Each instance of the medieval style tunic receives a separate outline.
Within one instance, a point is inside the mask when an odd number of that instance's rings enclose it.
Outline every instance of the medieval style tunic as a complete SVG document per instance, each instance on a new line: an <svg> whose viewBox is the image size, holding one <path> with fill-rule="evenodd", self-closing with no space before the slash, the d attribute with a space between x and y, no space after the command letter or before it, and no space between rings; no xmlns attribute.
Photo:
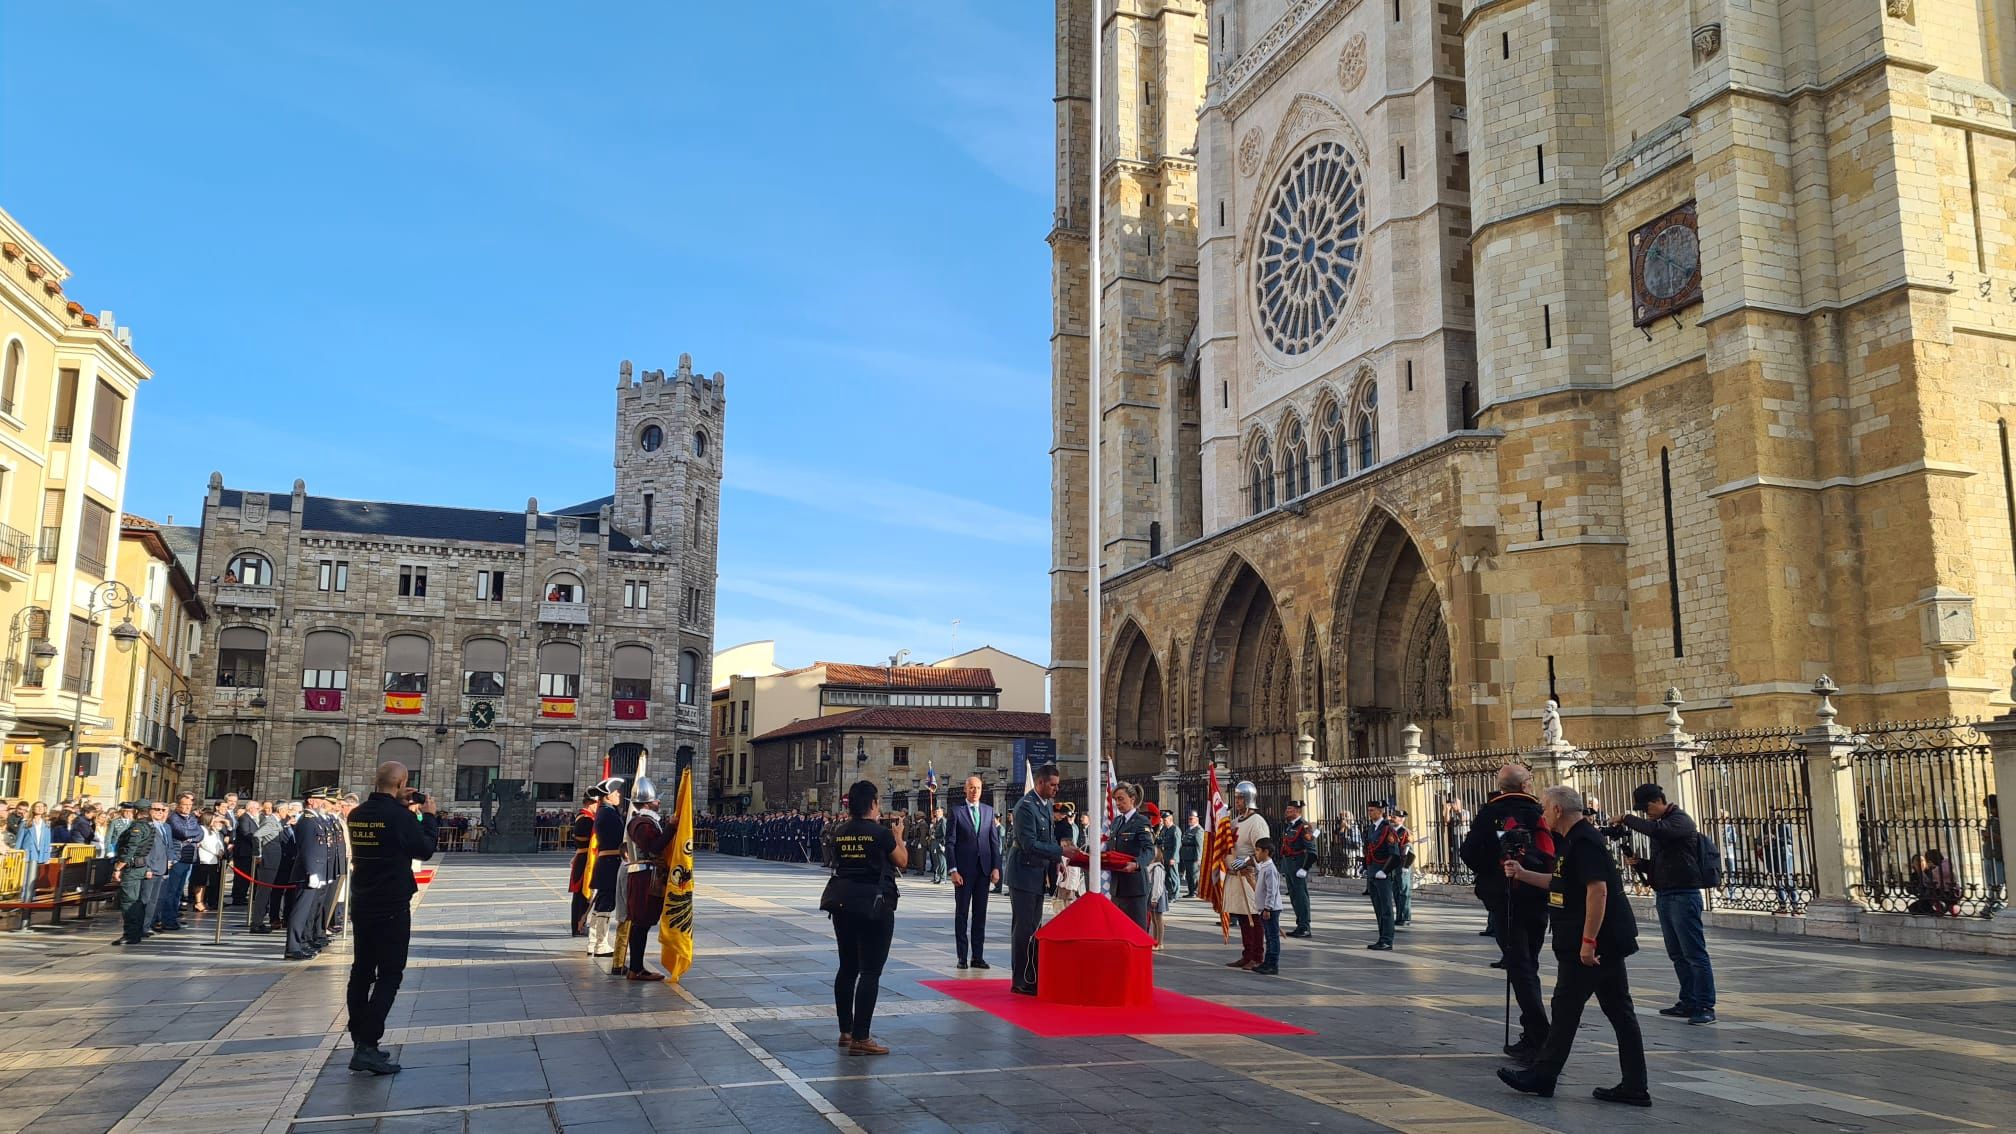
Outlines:
<svg viewBox="0 0 2016 1134"><path fill-rule="evenodd" d="M1236 875L1239 869L1253 862L1257 840L1269 836L1270 829L1266 820L1257 812L1250 812L1242 819L1233 819L1234 845L1226 863L1228 875L1225 882L1223 908L1227 915L1253 915L1259 911L1253 881Z"/></svg>

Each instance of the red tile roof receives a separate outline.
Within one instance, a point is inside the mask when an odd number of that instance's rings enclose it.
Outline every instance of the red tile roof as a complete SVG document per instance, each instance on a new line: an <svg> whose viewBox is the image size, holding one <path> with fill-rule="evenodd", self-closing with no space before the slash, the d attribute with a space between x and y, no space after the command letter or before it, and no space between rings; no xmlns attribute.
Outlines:
<svg viewBox="0 0 2016 1134"><path fill-rule="evenodd" d="M865 709L796 721L753 739L753 743L834 731L986 733L1037 737L1050 735L1051 721L1049 713L972 709L882 707Z"/></svg>
<svg viewBox="0 0 2016 1134"><path fill-rule="evenodd" d="M994 692L999 690L989 668L942 668L926 666L879 667L827 662L818 664L826 670L826 685L835 687L875 689L926 689Z"/></svg>

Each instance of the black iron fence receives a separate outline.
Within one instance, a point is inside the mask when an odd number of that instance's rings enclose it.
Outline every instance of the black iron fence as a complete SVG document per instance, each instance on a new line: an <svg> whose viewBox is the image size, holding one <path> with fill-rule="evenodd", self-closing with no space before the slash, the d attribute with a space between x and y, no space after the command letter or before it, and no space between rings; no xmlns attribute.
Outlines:
<svg viewBox="0 0 2016 1134"><path fill-rule="evenodd" d="M1340 877L1354 877L1359 874L1362 862L1365 808L1372 801L1391 802L1395 781L1392 771L1383 764L1342 764L1326 768L1319 778L1319 790L1323 796L1324 816L1319 856L1319 869L1322 874Z"/></svg>
<svg viewBox="0 0 2016 1134"><path fill-rule="evenodd" d="M1815 891L1815 854L1806 753L1793 729L1767 729L1704 734L1696 738L1706 749L1693 760L1698 825L1714 842L1721 858L1723 887L1708 894L1710 907L1792 914L1803 911Z"/></svg>
<svg viewBox="0 0 2016 1134"><path fill-rule="evenodd" d="M1496 788L1498 769L1508 763L1519 762L1521 755L1512 748L1464 753L1440 759L1441 773L1436 777L1431 798L1433 815L1409 818L1417 834L1415 870L1427 881L1467 886L1475 882L1460 856L1459 849L1480 809Z"/></svg>
<svg viewBox="0 0 2016 1134"><path fill-rule="evenodd" d="M1948 916L1987 916L2007 903L2006 867L1988 800L1995 792L1992 751L1986 737L1971 723L1950 720L1900 723L1857 729L1853 766L1865 904L1876 910Z"/></svg>
<svg viewBox="0 0 2016 1134"><path fill-rule="evenodd" d="M1580 755L1572 773L1575 786L1584 793L1591 819L1607 825L1629 810L1635 789L1643 783L1658 783L1657 762L1639 739L1600 743ZM1605 840L1618 864L1626 891L1640 896L1653 893L1649 884L1630 861L1649 862L1649 840L1634 832L1622 840Z"/></svg>

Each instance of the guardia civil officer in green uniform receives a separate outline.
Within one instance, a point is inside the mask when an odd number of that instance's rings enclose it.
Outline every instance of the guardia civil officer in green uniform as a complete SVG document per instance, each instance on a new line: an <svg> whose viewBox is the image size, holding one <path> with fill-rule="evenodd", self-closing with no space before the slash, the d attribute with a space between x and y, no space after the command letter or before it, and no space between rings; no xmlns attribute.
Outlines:
<svg viewBox="0 0 2016 1134"><path fill-rule="evenodd" d="M379 1046L407 961L411 927L411 901L417 889L413 874L413 861L432 859L437 843L436 806L430 798L407 790L408 769L396 760L379 765L371 795L349 813L346 824L353 863L349 914L354 954L347 989L348 1027L355 1049L349 1068L381 1075L396 1073L400 1068Z"/></svg>

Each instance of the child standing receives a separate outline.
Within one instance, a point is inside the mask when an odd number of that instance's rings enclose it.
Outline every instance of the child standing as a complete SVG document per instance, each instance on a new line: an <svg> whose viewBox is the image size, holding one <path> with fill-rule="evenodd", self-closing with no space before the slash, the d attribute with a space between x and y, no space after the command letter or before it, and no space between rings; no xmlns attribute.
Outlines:
<svg viewBox="0 0 2016 1134"><path fill-rule="evenodd" d="M1257 870L1255 903L1264 933L1265 948L1263 962L1251 971L1265 975L1277 975L1280 946L1280 914L1284 907L1282 879L1274 860L1275 844L1273 838L1261 838L1256 842L1254 860Z"/></svg>
<svg viewBox="0 0 2016 1134"><path fill-rule="evenodd" d="M1151 898L1150 909L1151 929L1155 944L1154 950L1161 951L1164 940L1164 920L1169 904L1169 868L1164 848L1157 843L1154 859L1149 868L1147 882Z"/></svg>

